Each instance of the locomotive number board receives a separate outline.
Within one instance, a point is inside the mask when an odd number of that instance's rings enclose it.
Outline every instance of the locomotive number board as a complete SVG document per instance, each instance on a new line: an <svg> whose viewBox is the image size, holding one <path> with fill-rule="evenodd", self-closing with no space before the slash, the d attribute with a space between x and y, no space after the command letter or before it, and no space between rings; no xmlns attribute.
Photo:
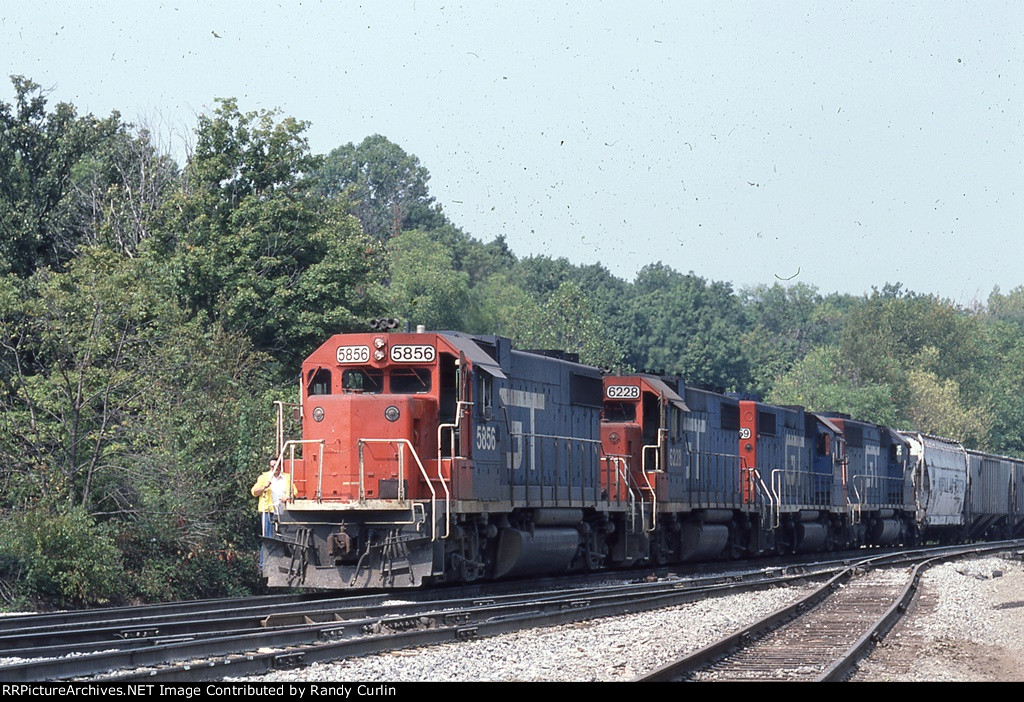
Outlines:
<svg viewBox="0 0 1024 702"><path fill-rule="evenodd" d="M339 346L337 350L337 362L340 364L363 364L369 362L370 356L370 351L369 346Z"/></svg>
<svg viewBox="0 0 1024 702"><path fill-rule="evenodd" d="M640 387L633 385L612 385L607 387L606 392L606 396L610 399L636 399L640 397Z"/></svg>
<svg viewBox="0 0 1024 702"><path fill-rule="evenodd" d="M397 363L426 363L433 362L436 357L436 351L434 347L427 345L395 345L390 348L390 361Z"/></svg>

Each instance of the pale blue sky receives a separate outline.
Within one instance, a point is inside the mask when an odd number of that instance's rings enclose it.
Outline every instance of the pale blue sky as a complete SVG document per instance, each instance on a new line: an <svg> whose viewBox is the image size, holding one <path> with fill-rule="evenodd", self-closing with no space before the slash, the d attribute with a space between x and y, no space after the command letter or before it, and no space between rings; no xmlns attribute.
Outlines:
<svg viewBox="0 0 1024 702"><path fill-rule="evenodd" d="M307 136L315 153L379 132L418 156L431 173L431 190L453 221L484 242L503 234L517 255L565 256L577 263L600 262L628 280L646 263L657 261L740 287L791 277L829 291L861 293L888 281L967 302L1024 284L1024 104L1024 4L1011 2L844 3L522 2L190 2L4 2L0 15L0 66L52 89L51 98L103 116L113 109L158 128L179 155L198 114L211 108L215 97L236 97L242 110L269 108L312 122ZM0 99L11 99L10 83L2 81Z"/></svg>

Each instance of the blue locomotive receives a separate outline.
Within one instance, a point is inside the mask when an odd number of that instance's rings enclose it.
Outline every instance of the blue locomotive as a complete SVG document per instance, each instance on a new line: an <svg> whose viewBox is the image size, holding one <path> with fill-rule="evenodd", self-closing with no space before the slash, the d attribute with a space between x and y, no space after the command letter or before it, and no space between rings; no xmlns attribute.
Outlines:
<svg viewBox="0 0 1024 702"><path fill-rule="evenodd" d="M297 404L278 403L277 460L290 475L295 495L277 508L272 531L264 536L263 572L270 585L322 588L396 588L652 563L663 563L1020 534L1024 529L1024 461L967 451L957 442L857 421L844 415L813 413L689 387L678 381L646 374L606 376L562 352L516 350L507 338L450 332L380 333L334 335L303 362ZM287 436L288 417L301 420L300 435Z"/></svg>

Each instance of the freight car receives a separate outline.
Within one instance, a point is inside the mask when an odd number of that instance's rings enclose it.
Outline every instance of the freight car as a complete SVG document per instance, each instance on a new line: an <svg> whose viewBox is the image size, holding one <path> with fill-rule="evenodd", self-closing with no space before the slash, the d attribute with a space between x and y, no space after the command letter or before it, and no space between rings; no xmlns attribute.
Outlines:
<svg viewBox="0 0 1024 702"><path fill-rule="evenodd" d="M679 380L646 374L604 376L565 352L515 350L507 338L450 332L381 332L333 336L302 363L297 404L278 403L277 458L291 475L295 494L275 515L273 532L264 535L263 573L270 585L321 588L395 588L624 566L894 544L1018 534L1024 531L1024 461L966 451L958 443L913 432L899 432L842 415L813 413L689 387ZM300 436L287 436L290 414L301 422Z"/></svg>

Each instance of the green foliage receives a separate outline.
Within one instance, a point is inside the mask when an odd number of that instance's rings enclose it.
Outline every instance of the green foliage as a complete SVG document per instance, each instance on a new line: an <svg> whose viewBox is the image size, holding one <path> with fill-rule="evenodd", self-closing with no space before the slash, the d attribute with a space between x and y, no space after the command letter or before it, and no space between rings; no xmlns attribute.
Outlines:
<svg viewBox="0 0 1024 702"><path fill-rule="evenodd" d="M495 273L472 289L473 305L467 323L467 330L476 333L492 333L508 337L518 345L531 333L532 321L540 316L540 304L535 296L525 291L514 283L506 273Z"/></svg>
<svg viewBox="0 0 1024 702"><path fill-rule="evenodd" d="M443 226L446 221L428 191L429 173L416 156L405 152L402 148L380 135L374 135L364 139L358 146L350 143L335 149L328 154L316 175L320 190L327 198L345 197L352 201L365 233L377 240L386 240L407 229L431 230Z"/></svg>
<svg viewBox="0 0 1024 702"><path fill-rule="evenodd" d="M158 150L149 131L144 128L133 134L123 125L112 137L101 142L81 160L75 170L75 181L82 214L81 242L91 245L101 245L130 257L138 255L141 244L148 241L160 230L164 203L177 183L179 169L172 159Z"/></svg>
<svg viewBox="0 0 1024 702"><path fill-rule="evenodd" d="M96 524L83 508L76 506L67 509L43 503L20 510L7 510L0 526L0 540L4 545L4 558L0 565L0 577L12 603L21 604L27 600L44 601L60 607L77 607L115 602L125 596L122 585L123 573L119 552L104 528Z"/></svg>
<svg viewBox="0 0 1024 702"><path fill-rule="evenodd" d="M0 325L5 341L0 357L6 391L1 394L0 446L9 458L5 465L9 475L16 475L37 494L59 492L69 501L91 508L94 476L109 468L123 446L123 419L137 408L139 370L148 362L151 337L149 323L162 301L144 282L140 266L101 249L86 249L63 274L41 271L17 286L20 299L11 298L11 280L0 304Z"/></svg>
<svg viewBox="0 0 1024 702"><path fill-rule="evenodd" d="M0 103L0 276L9 272L24 278L40 267L60 267L74 255L79 243L81 218L80 207L75 188L75 170L84 156L116 132L120 123L117 113L104 120L99 120L90 115L80 118L71 104L60 103L50 113L44 92L39 85L21 76L11 76L15 92L14 104Z"/></svg>
<svg viewBox="0 0 1024 702"><path fill-rule="evenodd" d="M813 350L779 378L766 398L767 403L799 405L813 411L843 412L857 419L893 426L901 425L901 416L897 407L893 387L885 383L865 383L856 381L846 369L839 348L832 346L823 346Z"/></svg>
<svg viewBox="0 0 1024 702"><path fill-rule="evenodd" d="M423 324L429 329L464 329L470 306L469 279L468 274L453 270L448 252L425 232L409 231L395 236L387 243L390 262L390 283L384 292L389 313L415 324Z"/></svg>
<svg viewBox="0 0 1024 702"><path fill-rule="evenodd" d="M613 366L620 364L623 352L611 338L588 298L577 284L566 281L556 290L532 317L524 320L525 327L517 340L520 345L531 348L564 350L578 354L582 363L593 365Z"/></svg>
<svg viewBox="0 0 1024 702"><path fill-rule="evenodd" d="M980 321L950 303L931 296L906 292L898 285L885 287L882 292L876 291L848 316L841 335L840 347L853 375L866 380L896 382L913 364L915 358L928 346L940 350L938 356L931 358L929 370L940 378L957 380L965 392L977 391L980 379L973 374L973 361L981 356L983 335Z"/></svg>
<svg viewBox="0 0 1024 702"><path fill-rule="evenodd" d="M954 437L970 448L987 447L989 427L992 421L987 408L970 405L963 400L959 386L955 380L942 380L936 374L917 368L910 371L908 378L908 425L921 431L941 436Z"/></svg>
<svg viewBox="0 0 1024 702"><path fill-rule="evenodd" d="M997 285L988 298L988 314L993 320L1013 323L1024 328L1024 286L1017 286L1004 296Z"/></svg>
<svg viewBox="0 0 1024 702"><path fill-rule="evenodd" d="M1024 360L1024 328L1015 322L997 321L988 326L986 341L987 354L983 361L982 371L986 379L986 403L991 409L991 424L989 434L989 447L995 452L1012 455L1024 456Z"/></svg>
<svg viewBox="0 0 1024 702"><path fill-rule="evenodd" d="M786 288L777 283L769 287L762 285L744 291L742 297L747 329L743 334L742 344L750 364L753 385L751 389L764 393L771 389L773 382L817 346L836 343L842 319L840 312L813 287L799 283Z"/></svg>
<svg viewBox="0 0 1024 702"><path fill-rule="evenodd" d="M692 274L683 275L660 263L643 267L633 285L633 294L629 310L631 339L635 340L626 362L638 369L661 370L682 376L687 383L725 389L749 386L748 363L742 352L740 337L743 326L742 308L729 283L709 282Z"/></svg>
<svg viewBox="0 0 1024 702"><path fill-rule="evenodd" d="M303 134L306 124L287 117L277 122L274 112L240 113L232 100L222 101L214 115L201 117L196 151L186 169L181 188L168 205L175 215L168 217L167 228L178 240L170 257L177 274L177 286L188 309L222 321L228 331L246 333L257 349L272 353L289 369L328 335L353 329L382 309L370 292L381 275L380 253L341 203L331 203L315 195L309 175L322 161L310 154Z"/></svg>

